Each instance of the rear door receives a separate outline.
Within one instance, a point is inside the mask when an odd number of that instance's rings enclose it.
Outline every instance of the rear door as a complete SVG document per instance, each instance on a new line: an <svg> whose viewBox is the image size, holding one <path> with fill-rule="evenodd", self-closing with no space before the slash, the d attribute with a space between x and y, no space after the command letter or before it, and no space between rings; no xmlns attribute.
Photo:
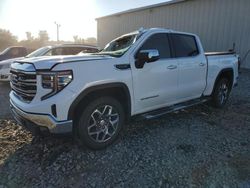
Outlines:
<svg viewBox="0 0 250 188"><path fill-rule="evenodd" d="M201 51L197 42L196 37L192 35L183 34L179 34L171 33L170 36L171 41L175 57L178 62L179 73L178 80L178 94L177 96L180 102L200 97L202 94L206 86L206 74L207 68L206 63L206 59L204 55Z"/></svg>

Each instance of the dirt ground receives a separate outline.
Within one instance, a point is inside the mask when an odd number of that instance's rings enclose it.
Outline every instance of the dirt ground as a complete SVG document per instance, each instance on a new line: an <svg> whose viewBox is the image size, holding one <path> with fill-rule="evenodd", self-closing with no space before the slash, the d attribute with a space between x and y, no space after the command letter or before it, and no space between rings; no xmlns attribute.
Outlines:
<svg viewBox="0 0 250 188"><path fill-rule="evenodd" d="M131 122L126 133L118 142L104 150L98 151L92 151L78 147L70 137L56 137L36 138L16 124L10 118L8 107L8 85L0 86L0 187L235 187L250 188L250 71L243 70L240 76L238 87L234 88L228 104L222 109L215 109L208 104L204 104L169 114L155 120Z"/></svg>

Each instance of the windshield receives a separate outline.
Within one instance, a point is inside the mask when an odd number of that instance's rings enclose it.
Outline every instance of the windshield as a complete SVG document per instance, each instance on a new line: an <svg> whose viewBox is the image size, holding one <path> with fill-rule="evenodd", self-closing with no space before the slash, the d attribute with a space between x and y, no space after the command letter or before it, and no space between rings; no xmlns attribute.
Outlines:
<svg viewBox="0 0 250 188"><path fill-rule="evenodd" d="M47 46L48 47L43 47L36 50L26 56L26 58L35 57L42 56L51 48Z"/></svg>
<svg viewBox="0 0 250 188"><path fill-rule="evenodd" d="M110 55L112 56L119 57L123 55L132 45L136 40L138 35L138 33L133 33L135 34L132 34L120 37L112 41L106 45L104 49L100 52L98 54Z"/></svg>

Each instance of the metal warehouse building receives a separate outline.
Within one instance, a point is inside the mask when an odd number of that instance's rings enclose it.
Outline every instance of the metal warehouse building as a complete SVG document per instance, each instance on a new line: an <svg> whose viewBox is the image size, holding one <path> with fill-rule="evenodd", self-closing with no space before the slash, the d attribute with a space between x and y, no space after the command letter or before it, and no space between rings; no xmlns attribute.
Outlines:
<svg viewBox="0 0 250 188"><path fill-rule="evenodd" d="M169 28L175 30L195 33L199 35L202 41L205 51L224 51L233 48L233 43L235 43L235 48L242 58L246 57L242 64L243 67L250 68L250 53L247 57L246 55L250 48L250 0L173 0L167 2L145 7L130 10L102 17L96 19L97 21L97 39L99 47L104 47L105 44L115 38L123 34L137 30L141 27L147 28L154 27L158 27Z"/></svg>

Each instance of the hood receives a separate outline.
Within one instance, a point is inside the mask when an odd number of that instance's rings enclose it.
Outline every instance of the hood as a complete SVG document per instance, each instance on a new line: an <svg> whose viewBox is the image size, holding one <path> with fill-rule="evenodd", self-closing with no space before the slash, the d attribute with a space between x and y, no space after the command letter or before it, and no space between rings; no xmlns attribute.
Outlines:
<svg viewBox="0 0 250 188"><path fill-rule="evenodd" d="M24 57L17 57L19 58L14 58L1 61L0 60L0 65L9 65L15 61L18 61L24 59Z"/></svg>
<svg viewBox="0 0 250 188"><path fill-rule="evenodd" d="M54 65L62 63L77 62L89 61L93 61L109 59L113 58L113 57L106 55L96 55L84 54L84 55L58 56L44 56L28 58L24 58L17 62L26 63L31 63L35 66L36 70L44 70L51 69Z"/></svg>

